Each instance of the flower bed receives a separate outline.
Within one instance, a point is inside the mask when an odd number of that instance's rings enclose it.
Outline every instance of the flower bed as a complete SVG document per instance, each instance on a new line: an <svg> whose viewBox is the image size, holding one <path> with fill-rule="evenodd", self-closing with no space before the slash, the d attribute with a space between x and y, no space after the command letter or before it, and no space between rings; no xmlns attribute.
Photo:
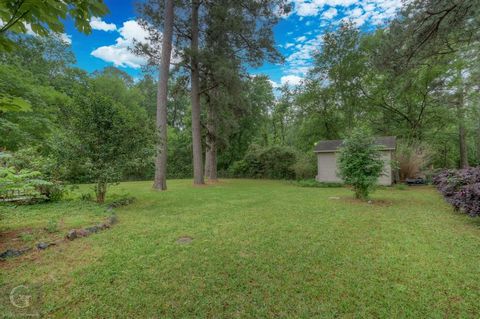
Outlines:
<svg viewBox="0 0 480 319"><path fill-rule="evenodd" d="M471 216L476 216L480 215L480 167L471 168L456 170L446 170L434 177L433 182L448 202L454 206L455 210L463 212Z"/></svg>

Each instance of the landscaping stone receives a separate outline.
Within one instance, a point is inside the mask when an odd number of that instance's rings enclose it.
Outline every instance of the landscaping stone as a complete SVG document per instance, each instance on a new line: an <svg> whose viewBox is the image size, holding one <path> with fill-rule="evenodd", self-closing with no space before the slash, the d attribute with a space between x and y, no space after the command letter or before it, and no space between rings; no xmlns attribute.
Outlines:
<svg viewBox="0 0 480 319"><path fill-rule="evenodd" d="M76 231L77 237L85 237L91 234L85 229L79 229L77 230Z"/></svg>
<svg viewBox="0 0 480 319"><path fill-rule="evenodd" d="M105 229L109 229L110 227L118 222L118 217L114 214L110 215L105 222L95 225L81 229L72 229L66 234L65 238L71 241L81 237L86 237L92 234L100 231ZM22 249L9 249L5 251L0 254L0 259L5 260L3 259L19 256L33 249L31 248L26 248ZM39 250L44 250L51 246L55 245L61 241L61 239L56 241L46 243L48 242L39 242L34 246ZM191 242L192 238L188 237L181 237L177 242L184 244ZM127 204L131 203L135 199L128 199ZM125 205L123 201L121 205Z"/></svg>
<svg viewBox="0 0 480 319"><path fill-rule="evenodd" d="M97 227L97 228L101 230L102 230L106 229L110 227L110 225L106 223L102 223L95 226Z"/></svg>
<svg viewBox="0 0 480 319"><path fill-rule="evenodd" d="M49 247L50 245L49 243L41 242L36 245L38 249L43 250Z"/></svg>
<svg viewBox="0 0 480 319"><path fill-rule="evenodd" d="M77 235L76 230L71 230L67 233L66 237L67 239L72 240L76 239L77 237Z"/></svg>
<svg viewBox="0 0 480 319"><path fill-rule="evenodd" d="M26 248L22 249L9 249L5 251L0 254L0 259L4 259L13 257L17 257L31 250L31 248Z"/></svg>
<svg viewBox="0 0 480 319"><path fill-rule="evenodd" d="M100 229L96 226L90 226L92 227L88 227L84 229L87 233L91 234L92 233L97 233Z"/></svg>

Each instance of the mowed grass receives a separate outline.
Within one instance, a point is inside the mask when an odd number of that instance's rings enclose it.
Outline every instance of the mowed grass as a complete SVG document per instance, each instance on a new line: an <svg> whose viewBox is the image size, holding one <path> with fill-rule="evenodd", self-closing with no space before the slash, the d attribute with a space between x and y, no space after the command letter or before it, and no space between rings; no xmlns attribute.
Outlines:
<svg viewBox="0 0 480 319"><path fill-rule="evenodd" d="M40 252L9 260L0 264L2 285L39 284L43 295L39 311L47 317L72 318L373 318L478 318L480 314L480 221L455 213L431 187L401 189L389 188L376 191L371 204L354 201L348 188L302 188L286 182L251 180L225 180L216 185L193 187L190 180L169 181L167 192L154 192L150 182L123 183L113 189L113 193L128 193L138 198L134 204L118 209L119 224L106 231ZM182 236L193 237L191 244L179 244L175 241ZM47 215L50 205L42 205Z"/></svg>

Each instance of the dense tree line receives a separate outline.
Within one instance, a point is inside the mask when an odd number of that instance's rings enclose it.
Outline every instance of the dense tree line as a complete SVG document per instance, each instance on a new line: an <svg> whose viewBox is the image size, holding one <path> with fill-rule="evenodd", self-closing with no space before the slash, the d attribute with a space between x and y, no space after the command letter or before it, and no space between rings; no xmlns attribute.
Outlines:
<svg viewBox="0 0 480 319"><path fill-rule="evenodd" d="M0 147L2 151L28 153L39 169L53 178L73 182L95 182L98 196L103 197L108 183L128 179L156 179L155 188L166 189L165 178L195 178L195 183L202 184L205 176L213 181L219 176L234 176L280 178L302 178L315 177L315 161L312 150L317 140L345 138L354 127L367 127L374 135L396 135L400 140L401 155L424 152L422 165L437 167L461 167L480 164L480 136L478 6L468 1L415 1L406 6L388 26L369 33L361 32L348 20L324 35L324 41L313 57L311 68L301 86L283 86L275 93L267 76L250 76L248 66L260 66L264 61L281 62L282 58L274 46L273 29L281 14L289 11L286 1L168 1L143 1L139 7L139 20L150 32L150 45L139 45L135 51L148 57L150 62L139 80L116 68L108 67L90 74L73 66L75 59L68 44L53 34L40 31L40 36L23 35L25 27L2 31L1 40L5 46L15 45L15 51L5 50L0 51ZM106 12L102 6L91 12ZM161 41L171 43L171 49Z"/></svg>

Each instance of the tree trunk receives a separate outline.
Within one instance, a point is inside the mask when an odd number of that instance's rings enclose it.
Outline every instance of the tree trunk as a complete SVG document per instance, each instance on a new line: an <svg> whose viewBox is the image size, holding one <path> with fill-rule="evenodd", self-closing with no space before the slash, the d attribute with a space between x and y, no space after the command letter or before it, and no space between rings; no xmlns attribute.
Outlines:
<svg viewBox="0 0 480 319"><path fill-rule="evenodd" d="M477 162L480 166L480 120L478 126L476 130L477 134L476 139L476 154Z"/></svg>
<svg viewBox="0 0 480 319"><path fill-rule="evenodd" d="M106 196L107 188L107 183L99 181L96 186L95 188L96 198L96 202L100 204L103 204L105 200Z"/></svg>
<svg viewBox="0 0 480 319"><path fill-rule="evenodd" d="M475 132L475 143L476 159L477 165L480 165L480 107L477 103L477 107L475 111L475 118L477 125L476 123Z"/></svg>
<svg viewBox="0 0 480 319"><path fill-rule="evenodd" d="M217 118L216 113L215 107L210 103L208 103L207 116L207 132L208 130L206 141L207 141L206 162L206 172L205 174L210 181L217 181L217 138L216 125L217 127L216 118Z"/></svg>
<svg viewBox="0 0 480 319"><path fill-rule="evenodd" d="M205 165L204 172L205 178L208 178L210 174L210 153L210 148L208 134L207 135L206 140L206 144L207 146L205 152Z"/></svg>
<svg viewBox="0 0 480 319"><path fill-rule="evenodd" d="M165 0L165 12L163 36L162 43L161 62L159 70L159 78L157 94L157 104L156 121L158 133L155 167L155 178L153 188L160 190L166 190L167 188L166 182L167 164L167 105L168 83L170 62L172 47L173 21L174 19L174 7L173 0Z"/></svg>
<svg viewBox="0 0 480 319"><path fill-rule="evenodd" d="M217 148L216 137L213 137L212 141L211 139L209 154L210 152L209 161L209 174L208 176L209 180L214 182L218 180L217 171Z"/></svg>
<svg viewBox="0 0 480 319"><path fill-rule="evenodd" d="M469 167L467 150L466 137L466 131L464 123L464 121L460 120L459 127L459 139L460 159L460 168L465 168Z"/></svg>
<svg viewBox="0 0 480 319"><path fill-rule="evenodd" d="M460 164L460 168L467 168L469 165L468 161L467 146L466 138L465 119L464 95L463 79L461 79L460 82L458 95L457 108L457 115L459 134L459 142ZM458 76L462 77L461 71Z"/></svg>
<svg viewBox="0 0 480 319"><path fill-rule="evenodd" d="M201 111L200 106L199 83L199 65L198 60L199 24L198 20L199 0L192 0L191 32L191 93L192 115L192 133L193 155L194 183L196 185L204 184L203 167L202 160L201 129L200 117Z"/></svg>

